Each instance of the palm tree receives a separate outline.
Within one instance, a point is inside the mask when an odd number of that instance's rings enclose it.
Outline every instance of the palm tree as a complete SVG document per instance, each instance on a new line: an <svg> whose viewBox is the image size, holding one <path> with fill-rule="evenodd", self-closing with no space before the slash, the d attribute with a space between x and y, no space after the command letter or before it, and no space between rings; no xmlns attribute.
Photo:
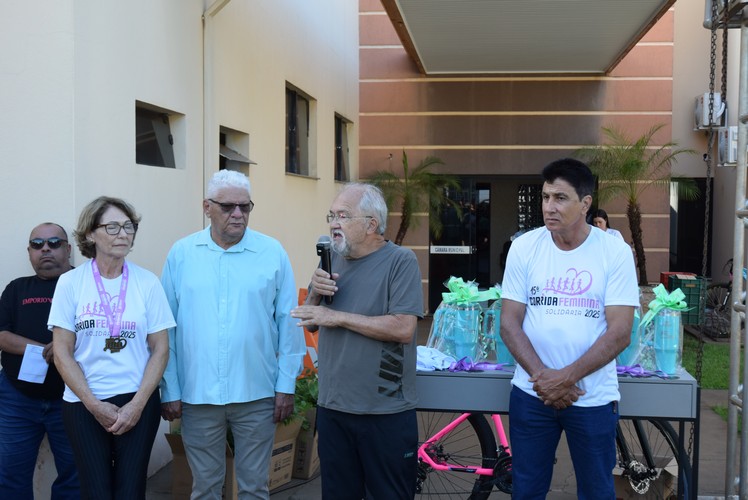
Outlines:
<svg viewBox="0 0 748 500"><path fill-rule="evenodd" d="M428 209L429 215L429 226L432 233L437 238L441 235L442 225L439 211L443 206L448 204L454 206L459 211L459 206L446 196L446 189L458 189L460 185L458 180L455 176L431 173L430 169L435 165L445 164L442 160L433 156L426 157L412 171L409 167L407 155L403 149L402 163L403 167L403 176L399 177L391 171L377 171L367 181L383 190L388 207L392 207L396 202L400 201L401 215L400 224L394 242L400 246L410 226L416 227L419 219L415 218L416 213Z"/></svg>
<svg viewBox="0 0 748 500"><path fill-rule="evenodd" d="M600 182L597 194L599 202L603 202L623 196L627 201L627 216L632 237L639 275L639 285L648 285L641 221L642 217L640 203L643 194L650 186L667 190L672 180L678 180L678 188L681 195L688 199L695 199L700 194L693 181L671 175L671 168L681 154L694 154L695 151L688 149L678 149L676 143L670 142L657 146L652 144L653 137L664 125L660 124L653 127L643 135L633 140L621 131L614 128L601 128L607 140L606 144L577 150L577 155L588 160L591 169Z"/></svg>

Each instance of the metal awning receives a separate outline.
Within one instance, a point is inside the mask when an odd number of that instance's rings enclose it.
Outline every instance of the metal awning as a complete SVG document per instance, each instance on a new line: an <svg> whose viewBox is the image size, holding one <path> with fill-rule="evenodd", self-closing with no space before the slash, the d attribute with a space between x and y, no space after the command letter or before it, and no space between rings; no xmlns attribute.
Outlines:
<svg viewBox="0 0 748 500"><path fill-rule="evenodd" d="M229 160L249 164L257 164L257 163L248 158L234 150L224 145L220 145L219 150L219 155Z"/></svg>
<svg viewBox="0 0 748 500"><path fill-rule="evenodd" d="M675 0L381 0L404 46L423 74L433 75L549 74L605 74L612 70L660 17L668 10Z"/></svg>

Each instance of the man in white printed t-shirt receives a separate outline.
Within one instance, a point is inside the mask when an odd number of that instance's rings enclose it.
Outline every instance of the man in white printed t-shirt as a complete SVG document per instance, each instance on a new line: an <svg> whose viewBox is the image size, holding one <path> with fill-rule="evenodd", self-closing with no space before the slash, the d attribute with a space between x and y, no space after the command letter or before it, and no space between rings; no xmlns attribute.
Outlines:
<svg viewBox="0 0 748 500"><path fill-rule="evenodd" d="M634 308L640 301L632 253L627 244L586 223L586 215L592 203L594 177L586 164L573 159L560 159L546 166L543 171L542 207L545 226L526 233L514 241L509 251L503 285L501 336L518 363L512 382L509 413L513 463L513 499L543 499L549 490L556 450L561 434L565 432L577 480L577 498L594 500L615 499L612 471L616 460L615 440L619 395L615 358L629 344Z"/></svg>

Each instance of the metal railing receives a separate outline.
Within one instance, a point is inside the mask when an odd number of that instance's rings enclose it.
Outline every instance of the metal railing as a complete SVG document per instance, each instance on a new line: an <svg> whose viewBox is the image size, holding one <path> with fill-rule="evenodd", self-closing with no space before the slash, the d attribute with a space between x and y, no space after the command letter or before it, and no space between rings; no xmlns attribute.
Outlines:
<svg viewBox="0 0 748 500"><path fill-rule="evenodd" d="M746 282L741 271L745 266L746 259L745 250L746 230L748 226L748 198L746 185L748 162L748 0L706 0L705 20L704 27L714 30L717 26L740 30L740 60L738 91L738 128L737 152L733 257L733 268L738 270L733 276L731 295L732 303L730 341L730 361L728 395L728 420L725 486L725 499L748 499L748 418L743 418L740 425L739 414L743 414L744 398L744 387L748 386L748 350L741 354L741 347L746 343L742 326L745 320L745 290ZM740 461L735 462L739 445ZM741 356L743 357L744 367L741 374Z"/></svg>

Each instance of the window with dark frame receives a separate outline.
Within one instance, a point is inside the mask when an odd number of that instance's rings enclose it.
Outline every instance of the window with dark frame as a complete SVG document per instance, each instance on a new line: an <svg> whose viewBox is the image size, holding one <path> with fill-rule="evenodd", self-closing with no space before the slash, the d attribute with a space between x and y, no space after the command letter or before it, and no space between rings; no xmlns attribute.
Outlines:
<svg viewBox="0 0 748 500"><path fill-rule="evenodd" d="M225 170L227 167L227 158L223 155L219 155L219 170ZM220 151L220 146L226 146L226 134L222 132L220 133L219 134L219 149Z"/></svg>
<svg viewBox="0 0 748 500"><path fill-rule="evenodd" d="M303 175L309 175L309 140L310 106L309 99L296 90L286 87L286 172Z"/></svg>
<svg viewBox="0 0 748 500"><path fill-rule="evenodd" d="M349 181L349 159L348 136L348 121L338 115L335 115L335 180L345 182Z"/></svg>
<svg viewBox="0 0 748 500"><path fill-rule="evenodd" d="M544 224L542 212L542 184L519 184L518 189L518 229L526 231L543 226Z"/></svg>
<svg viewBox="0 0 748 500"><path fill-rule="evenodd" d="M169 113L155 110L136 103L136 163L138 164L171 168L176 168L174 152L174 142L170 127Z"/></svg>

